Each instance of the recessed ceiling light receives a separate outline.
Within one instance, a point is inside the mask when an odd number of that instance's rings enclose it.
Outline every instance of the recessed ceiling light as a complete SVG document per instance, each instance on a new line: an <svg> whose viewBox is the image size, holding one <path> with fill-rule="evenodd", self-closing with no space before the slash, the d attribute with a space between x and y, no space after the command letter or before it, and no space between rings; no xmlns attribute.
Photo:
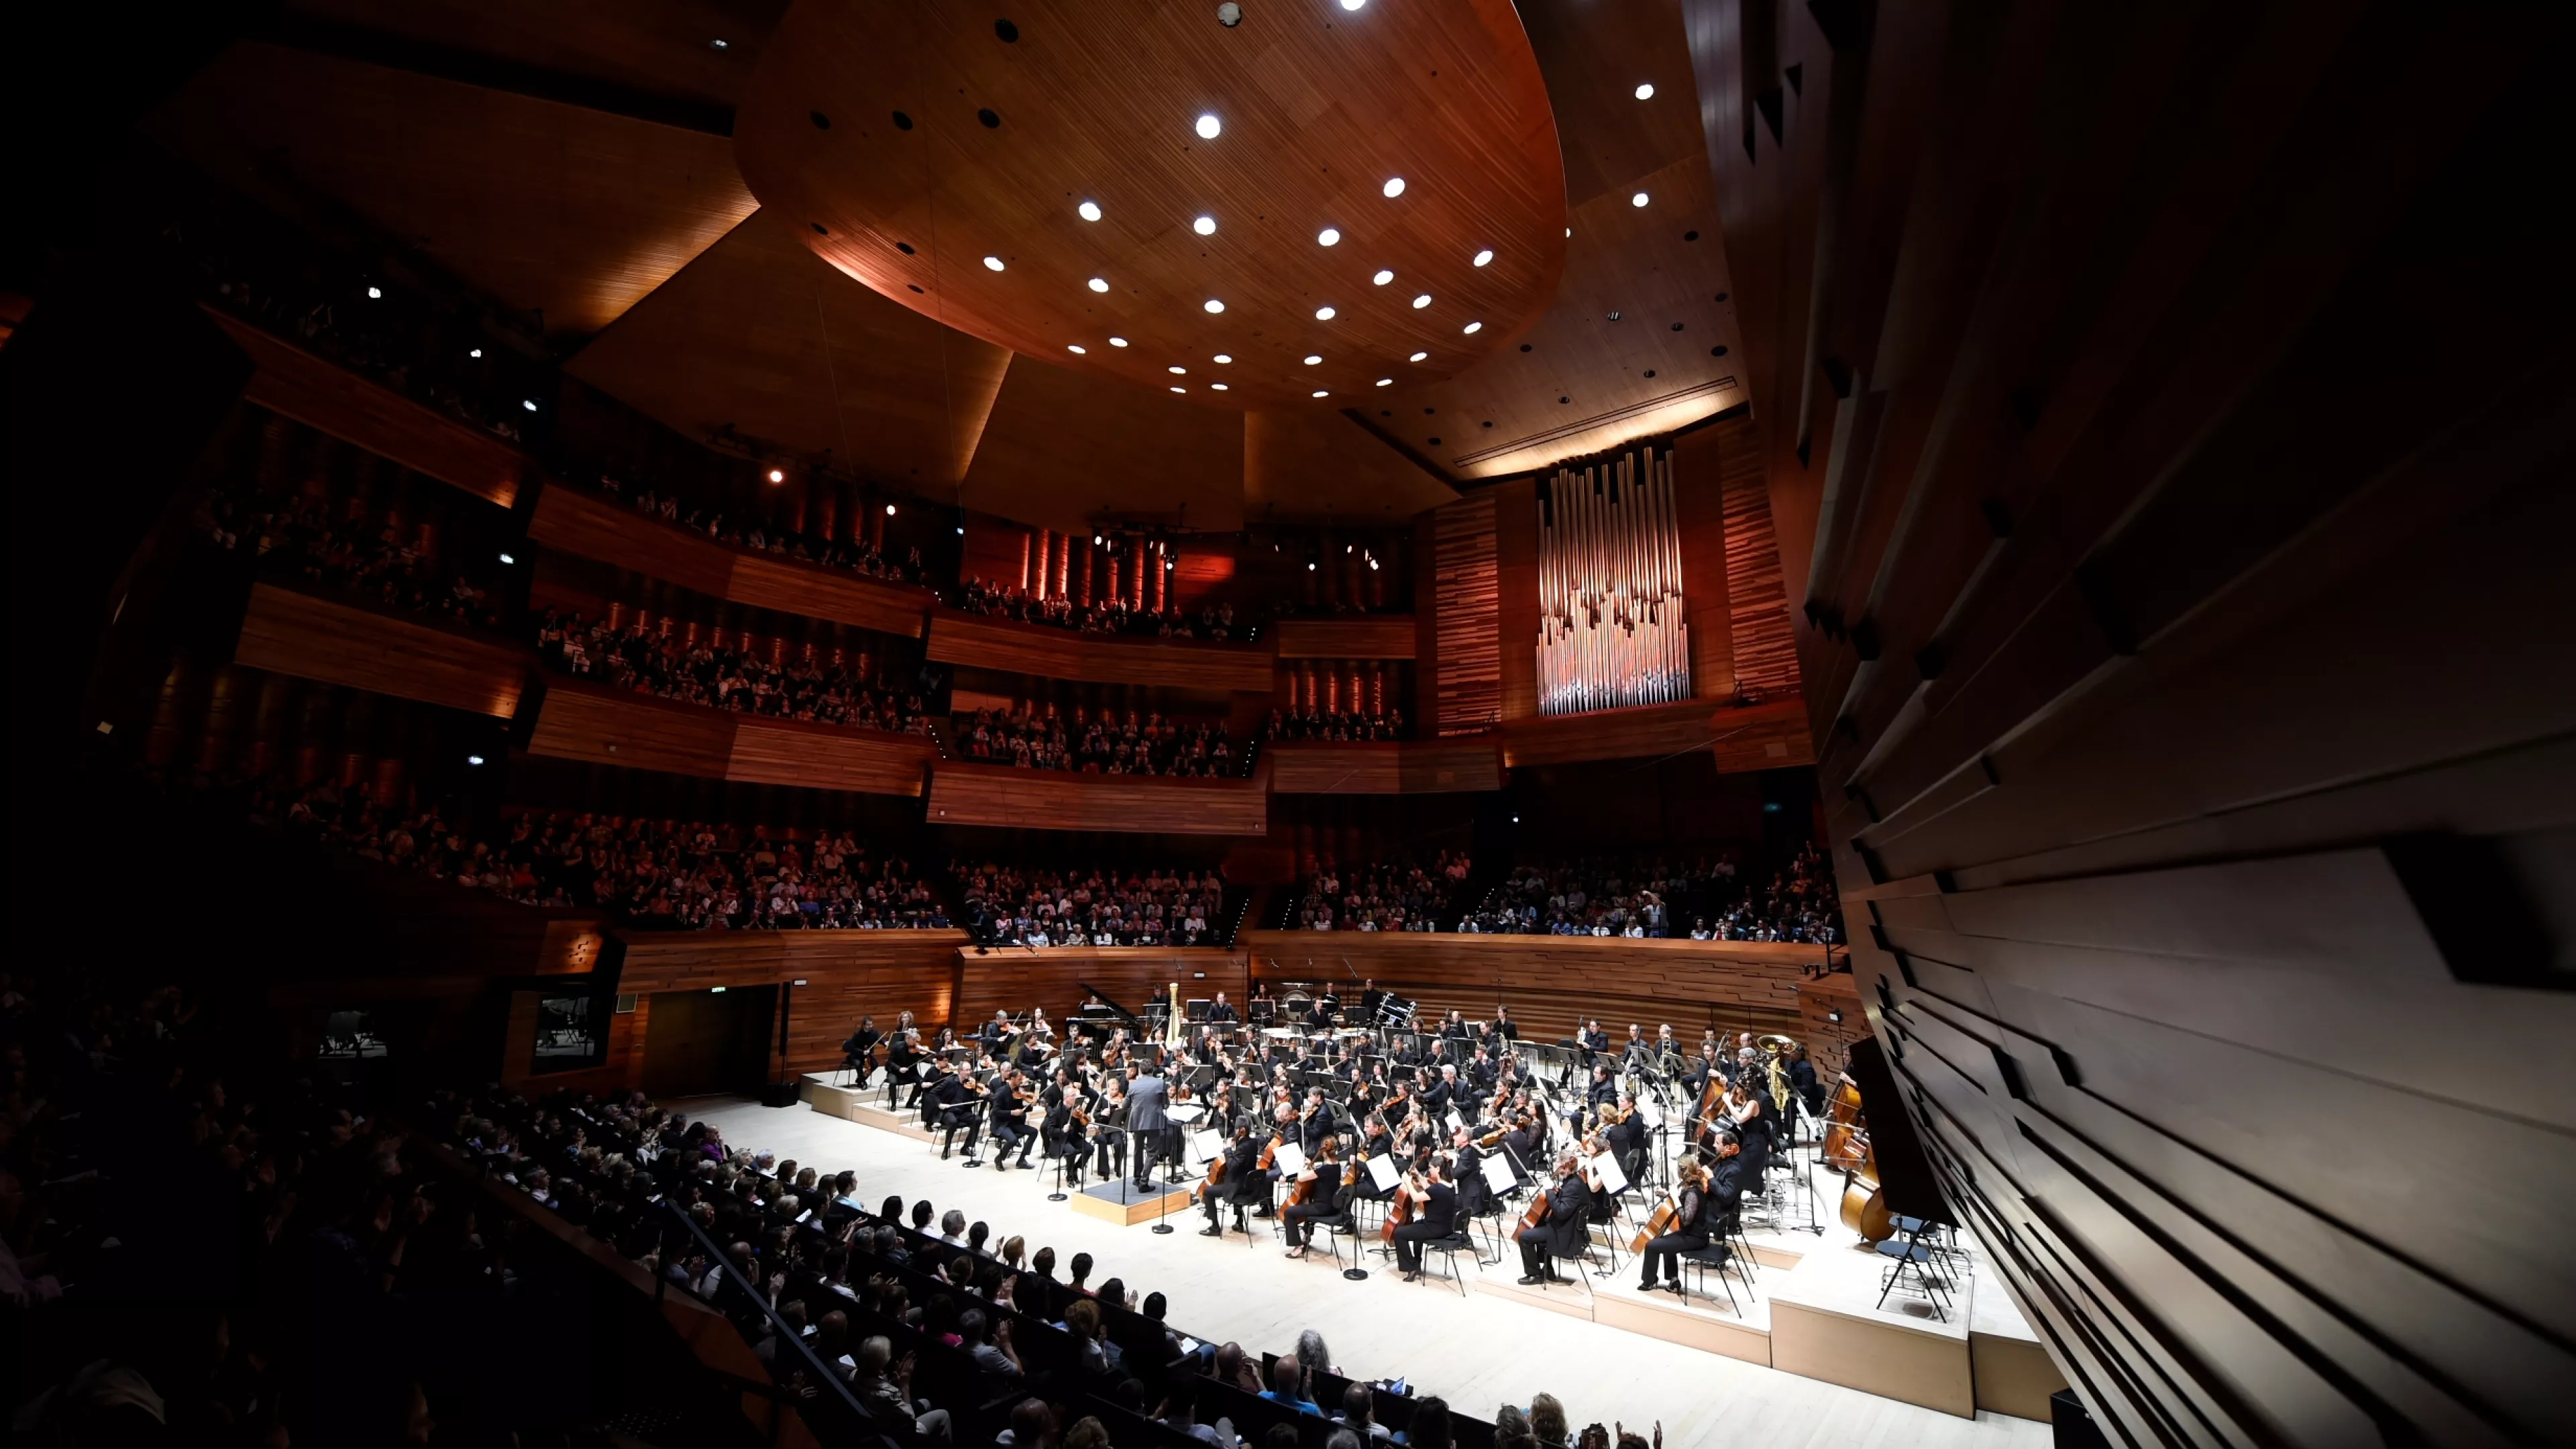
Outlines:
<svg viewBox="0 0 2576 1449"><path fill-rule="evenodd" d="M479 347L469 350L469 358L474 359L479 359L482 355L482 351Z"/></svg>
<svg viewBox="0 0 2576 1449"><path fill-rule="evenodd" d="M1210 298L1203 303L1203 309L1210 314L1224 313L1225 305L1221 300Z"/></svg>
<svg viewBox="0 0 2576 1449"><path fill-rule="evenodd" d="M1302 359L1304 365L1310 366L1319 365L1323 360L1320 355L1308 355Z"/></svg>
<svg viewBox="0 0 2576 1449"><path fill-rule="evenodd" d="M1005 264L998 256L988 255L982 258L983 265L989 270L996 272L1003 272Z"/></svg>
<svg viewBox="0 0 2576 1449"><path fill-rule="evenodd" d="M1336 245L1341 238L1341 234L1337 228L1327 227L1320 231L1317 236L1317 242L1319 246L1329 247Z"/></svg>
<svg viewBox="0 0 2576 1449"><path fill-rule="evenodd" d="M1567 227L1564 234L1569 240L1572 234L1570 227Z"/></svg>
<svg viewBox="0 0 2576 1449"><path fill-rule="evenodd" d="M1482 249L1472 259L1472 265L1479 267L1484 267L1492 261L1494 254L1491 249Z"/></svg>
<svg viewBox="0 0 2576 1449"><path fill-rule="evenodd" d="M1473 321L1463 327L1462 331L1466 334L1473 334L1481 330L1482 325L1481 321Z"/></svg>
<svg viewBox="0 0 2576 1449"><path fill-rule="evenodd" d="M1167 367L1167 371L1175 375L1185 375L1187 370L1183 367L1178 365L1172 365Z"/></svg>
<svg viewBox="0 0 2576 1449"><path fill-rule="evenodd" d="M1078 355L1087 355L1087 349L1078 344L1068 344L1068 350Z"/></svg>
<svg viewBox="0 0 2576 1449"><path fill-rule="evenodd" d="M1229 390L1227 384L1218 382L1209 384L1210 389L1220 391Z"/></svg>
<svg viewBox="0 0 2576 1449"><path fill-rule="evenodd" d="M381 299L382 293L380 289L371 285L367 290L367 297L372 300Z"/></svg>
<svg viewBox="0 0 2576 1449"><path fill-rule="evenodd" d="M515 557L511 554L507 552L502 552L498 554L499 561L506 565L515 565Z"/></svg>
<svg viewBox="0 0 2576 1449"><path fill-rule="evenodd" d="M1640 191L1633 194L1631 198L1632 206L1641 208L1646 206L1650 199L1648 193Z"/></svg>
<svg viewBox="0 0 2576 1449"><path fill-rule="evenodd" d="M897 513L896 505L890 503L885 506L885 512L887 516L893 516Z"/></svg>
<svg viewBox="0 0 2576 1449"><path fill-rule="evenodd" d="M725 39L715 38L710 41L710 48L721 51L729 48L729 43Z"/></svg>
<svg viewBox="0 0 2576 1449"><path fill-rule="evenodd" d="M1420 362L1426 360L1428 355L1426 351L1418 351L1410 355L1408 360L1412 362Z"/></svg>
<svg viewBox="0 0 2576 1449"><path fill-rule="evenodd" d="M1398 197L1404 192L1406 183L1401 176L1389 178L1382 186L1382 194L1389 199Z"/></svg>
<svg viewBox="0 0 2576 1449"><path fill-rule="evenodd" d="M1391 269L1381 269L1372 276L1373 285L1385 286L1392 281L1395 274Z"/></svg>
<svg viewBox="0 0 2576 1449"><path fill-rule="evenodd" d="M1381 387L1392 385L1393 378L1383 378L1378 380L1375 385Z"/></svg>
<svg viewBox="0 0 2576 1449"><path fill-rule="evenodd" d="M1195 131L1202 139L1215 139L1221 134L1222 124L1219 118L1213 113L1207 113L1198 117L1195 122Z"/></svg>
<svg viewBox="0 0 2576 1449"><path fill-rule="evenodd" d="M1339 0L1340 7L1347 12L1356 12L1363 8L1368 0Z"/></svg>
<svg viewBox="0 0 2576 1449"><path fill-rule="evenodd" d="M1128 341L1122 337L1112 336L1108 340L1113 347L1125 348L1129 345Z"/></svg>
<svg viewBox="0 0 2576 1449"><path fill-rule="evenodd" d="M785 476L782 470L776 469L770 469L767 474L768 481L773 484L783 483Z"/></svg>
<svg viewBox="0 0 2576 1449"><path fill-rule="evenodd" d="M1333 319L1336 314L1335 309L1329 305L1317 309L1315 316L1318 321L1328 321Z"/></svg>
<svg viewBox="0 0 2576 1449"><path fill-rule="evenodd" d="M1194 219L1192 223L1192 230L1197 234L1203 236L1212 235L1217 229L1217 223L1213 217L1203 215Z"/></svg>
<svg viewBox="0 0 2576 1449"><path fill-rule="evenodd" d="M1316 398L1322 398L1329 395L1328 390L1315 390L1311 395Z"/></svg>
<svg viewBox="0 0 2576 1449"><path fill-rule="evenodd" d="M1635 99L1642 101L1651 99L1655 93L1655 87L1650 83L1641 83L1634 90Z"/></svg>
<svg viewBox="0 0 2576 1449"><path fill-rule="evenodd" d="M532 400L523 400L523 408L532 413L538 411L538 406L536 402Z"/></svg>
<svg viewBox="0 0 2576 1449"><path fill-rule="evenodd" d="M1088 288L1096 293L1106 293L1109 289L1109 285L1104 279L1095 277L1088 280L1086 284Z"/></svg>
<svg viewBox="0 0 2576 1449"><path fill-rule="evenodd" d="M1414 298L1411 305L1416 309L1424 308L1431 304L1432 298L1430 294L1420 294Z"/></svg>
<svg viewBox="0 0 2576 1449"><path fill-rule="evenodd" d="M1230 364L1233 360L1229 354L1220 353L1213 356L1213 361L1219 364Z"/></svg>
<svg viewBox="0 0 2576 1449"><path fill-rule="evenodd" d="M1096 202L1089 200L1084 200L1077 207L1078 214L1086 221L1095 222L1101 220L1103 214L1101 208Z"/></svg>
<svg viewBox="0 0 2576 1449"><path fill-rule="evenodd" d="M1169 390L1177 394L1182 394L1186 392L1186 387L1174 385Z"/></svg>

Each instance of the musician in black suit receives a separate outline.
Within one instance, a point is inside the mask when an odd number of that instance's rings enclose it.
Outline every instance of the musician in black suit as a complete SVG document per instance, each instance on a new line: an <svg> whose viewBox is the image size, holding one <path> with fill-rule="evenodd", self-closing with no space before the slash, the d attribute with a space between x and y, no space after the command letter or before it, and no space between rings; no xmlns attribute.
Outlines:
<svg viewBox="0 0 2576 1449"><path fill-rule="evenodd" d="M1705 1192L1710 1230L1721 1231L1738 1214L1742 1194L1758 1186L1758 1169L1742 1152L1741 1141L1732 1130L1722 1130L1715 1135L1714 1158Z"/></svg>
<svg viewBox="0 0 2576 1449"><path fill-rule="evenodd" d="M1225 1233L1220 1221L1221 1204L1232 1206L1235 1231L1249 1233L1246 1215L1250 1206L1267 1200L1268 1185L1259 1172L1258 1161L1267 1139L1257 1138L1251 1132L1248 1118L1238 1123L1225 1150L1223 1180L1217 1187L1202 1193L1201 1206L1209 1225L1200 1235L1219 1238Z"/></svg>
<svg viewBox="0 0 2576 1449"><path fill-rule="evenodd" d="M876 1030L873 1015L863 1016L859 1028L843 1042L844 1058L842 1065L854 1073L853 1082L863 1080L870 1065L869 1059L875 1046L884 1037Z"/></svg>
<svg viewBox="0 0 2576 1449"><path fill-rule="evenodd" d="M981 1122L973 1096L961 1076L944 1070L931 1088L927 1099L943 1133L941 1159L948 1160L958 1130L962 1128L966 1134L966 1157L971 1162L974 1158Z"/></svg>
<svg viewBox="0 0 2576 1449"><path fill-rule="evenodd" d="M1522 1228L1515 1235L1525 1272L1518 1282L1525 1286L1572 1281L1553 1272L1550 1259L1580 1257L1588 1245L1586 1228L1594 1201L1593 1189L1582 1173L1575 1155L1567 1152L1556 1164L1557 1182L1545 1195L1550 1211L1539 1226Z"/></svg>
<svg viewBox="0 0 2576 1449"><path fill-rule="evenodd" d="M1518 1026L1510 1020L1507 1008L1498 1004L1493 1025L1493 1032L1508 1043L1516 1043L1519 1036Z"/></svg>
<svg viewBox="0 0 2576 1449"><path fill-rule="evenodd" d="M994 1018L981 1029L980 1039L985 1051L999 1054L1004 1041L1013 1031L1006 1012L997 1010Z"/></svg>
<svg viewBox="0 0 2576 1449"><path fill-rule="evenodd" d="M1097 1152L1096 1173L1104 1181L1125 1171L1128 1105L1122 1079L1113 1072L1105 1085L1101 1102L1092 1112L1092 1141Z"/></svg>
<svg viewBox="0 0 2576 1449"><path fill-rule="evenodd" d="M1449 1238L1455 1230L1459 1212L1459 1197L1436 1160L1425 1169L1418 1185L1410 1181L1397 1188L1416 1204L1415 1219L1397 1227L1394 1233L1394 1255L1408 1282L1418 1281L1422 1273L1421 1243Z"/></svg>
<svg viewBox="0 0 2576 1449"><path fill-rule="evenodd" d="M1679 1279L1679 1259L1682 1254L1696 1252L1708 1246L1708 1172L1695 1157L1684 1157L1679 1169L1679 1184L1675 1193L1675 1218L1663 1233L1649 1240L1642 1254L1640 1291L1653 1291L1658 1285L1657 1263L1662 1263L1661 1286L1678 1294L1681 1290Z"/></svg>
<svg viewBox="0 0 2576 1449"><path fill-rule="evenodd" d="M1237 1010L1230 1002L1224 992L1219 991L1205 1018L1211 1024L1239 1022Z"/></svg>
<svg viewBox="0 0 2576 1449"><path fill-rule="evenodd" d="M1609 1052L1611 1045L1609 1035L1597 1019L1586 1021L1579 1037L1579 1044L1587 1054L1587 1061L1592 1055Z"/></svg>
<svg viewBox="0 0 2576 1449"><path fill-rule="evenodd" d="M1458 1211L1470 1217L1483 1213L1490 1205L1492 1191L1483 1174L1482 1163L1486 1153L1463 1124L1450 1133L1453 1157L1449 1175L1458 1199Z"/></svg>
<svg viewBox="0 0 2576 1449"><path fill-rule="evenodd" d="M1018 1093L1018 1074L1014 1072L995 1072L986 1083L986 1096L991 1132L996 1145L995 1166L997 1171L1007 1170L1012 1164L1010 1159L1014 1148L1018 1149L1018 1166L1028 1168L1028 1156L1035 1144L1035 1137L1027 1131L1025 1104Z"/></svg>

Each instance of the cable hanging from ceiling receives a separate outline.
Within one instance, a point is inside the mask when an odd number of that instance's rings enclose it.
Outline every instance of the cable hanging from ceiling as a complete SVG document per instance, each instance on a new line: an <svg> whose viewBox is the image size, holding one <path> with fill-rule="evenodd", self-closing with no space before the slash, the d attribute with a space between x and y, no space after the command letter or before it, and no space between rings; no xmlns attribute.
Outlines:
<svg viewBox="0 0 2576 1449"><path fill-rule="evenodd" d="M1647 448L1539 480L1537 680L1541 715L1558 715L1687 699L1691 693L1687 606L1683 591L1670 455Z"/></svg>

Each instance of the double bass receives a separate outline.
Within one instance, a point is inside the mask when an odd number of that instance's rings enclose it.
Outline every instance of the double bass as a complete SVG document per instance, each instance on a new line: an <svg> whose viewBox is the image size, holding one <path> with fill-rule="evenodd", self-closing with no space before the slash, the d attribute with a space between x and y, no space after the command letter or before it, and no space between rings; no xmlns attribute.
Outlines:
<svg viewBox="0 0 2576 1449"><path fill-rule="evenodd" d="M1827 1109L1821 1153L1823 1165L1847 1177L1839 1208L1839 1220L1866 1241L1876 1243L1894 1235L1893 1213L1885 1201L1856 1083L1844 1075Z"/></svg>

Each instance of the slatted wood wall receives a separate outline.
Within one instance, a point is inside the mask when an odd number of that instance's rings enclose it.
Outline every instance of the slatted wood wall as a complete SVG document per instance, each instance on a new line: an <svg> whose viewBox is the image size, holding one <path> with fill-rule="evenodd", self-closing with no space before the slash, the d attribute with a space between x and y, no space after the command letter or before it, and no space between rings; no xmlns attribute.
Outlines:
<svg viewBox="0 0 2576 1449"><path fill-rule="evenodd" d="M1425 671L1433 694L1433 717L1440 735L1472 734L1495 727L1501 718L1498 634L1499 597L1495 545L1495 504L1488 491L1440 508L1435 515L1433 578L1436 668Z"/></svg>
<svg viewBox="0 0 2576 1449"><path fill-rule="evenodd" d="M1054 678L1104 683L1124 683L1208 692L1269 693L1272 689L1273 655L1269 644L1235 645L1105 636L942 610L933 617L927 647L928 657L939 662Z"/></svg>
<svg viewBox="0 0 2576 1449"><path fill-rule="evenodd" d="M1794 697L1800 690L1799 666L1783 584L1780 550L1759 452L1744 446L1741 433L1735 433L1720 450L1721 470L1718 480L1724 508L1728 612L1731 620L1731 670L1738 687L1761 698Z"/></svg>
<svg viewBox="0 0 2576 1449"><path fill-rule="evenodd" d="M484 636L443 628L324 595L262 582L254 585L235 651L236 664L504 718L514 713L531 661L528 651Z"/></svg>
<svg viewBox="0 0 2576 1449"><path fill-rule="evenodd" d="M2226 5L1776 6L1756 36L1736 0L1685 0L1732 275L1861 999L1903 1099L1945 1191L2108 1438L2117 1444L2480 1445L2565 1441L2576 1365L2576 1263L2562 1223L2576 1180L2576 712L2573 459L2576 455L2576 224L2527 178L2560 169L2576 120L2562 13Z"/></svg>

